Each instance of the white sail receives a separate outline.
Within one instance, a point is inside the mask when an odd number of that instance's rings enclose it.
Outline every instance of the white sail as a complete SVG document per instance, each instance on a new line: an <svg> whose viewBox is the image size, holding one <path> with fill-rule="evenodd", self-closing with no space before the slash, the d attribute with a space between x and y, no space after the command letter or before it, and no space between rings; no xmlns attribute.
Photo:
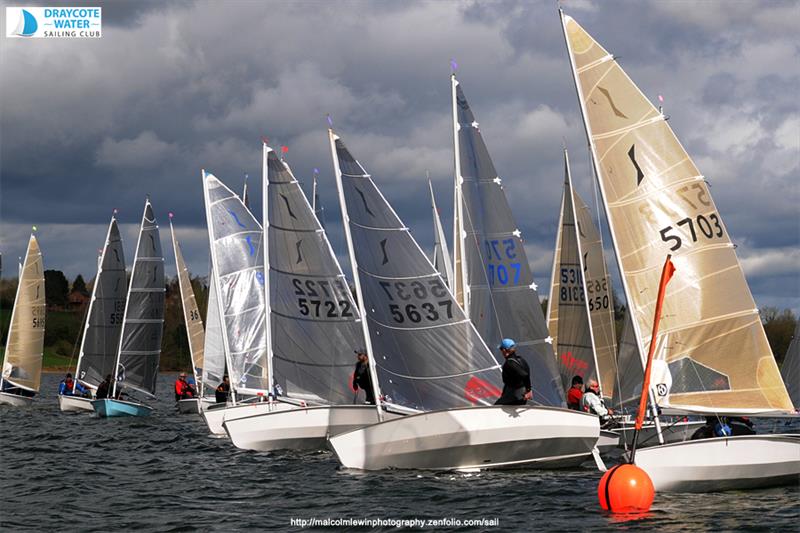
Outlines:
<svg viewBox="0 0 800 533"><path fill-rule="evenodd" d="M781 374L795 409L800 409L800 340L797 338L800 337L800 320L798 320L791 343L788 349L781 368Z"/></svg>
<svg viewBox="0 0 800 533"><path fill-rule="evenodd" d="M94 280L87 318L82 338L76 372L76 378L89 387L95 388L109 375L113 375L122 327L127 292L126 269L123 246L116 217L112 216L98 264L98 272Z"/></svg>
<svg viewBox="0 0 800 533"><path fill-rule="evenodd" d="M448 287L452 287L453 277L452 265L443 228L436 203L431 181L428 180L430 190L434 232L434 239L433 264L436 270L440 272Z"/></svg>
<svg viewBox="0 0 800 533"><path fill-rule="evenodd" d="M265 322L266 312L264 293L264 259L261 247L263 234L261 226L239 197L212 174L202 171L205 204L213 269L211 283L215 284L218 311L222 321L222 339L232 388L238 392L248 394L269 394L268 359Z"/></svg>
<svg viewBox="0 0 800 533"><path fill-rule="evenodd" d="M198 390L202 389L202 383L204 359L204 330L203 323L192 286L188 269L184 261L179 243L176 237L172 221L172 215L170 212L170 227L180 293L183 313L195 381L198 385Z"/></svg>
<svg viewBox="0 0 800 533"><path fill-rule="evenodd" d="M530 364L534 400L546 405L561 406L565 404L564 394L555 361L554 353L520 231L510 210L500 178L497 174L481 135L478 123L471 110L460 84L453 75L451 79L457 177L456 194L461 225L464 229L459 240L461 253L460 262L464 276L465 310L483 339L491 346L497 346L504 337L516 340L517 353Z"/></svg>
<svg viewBox="0 0 800 533"><path fill-rule="evenodd" d="M5 387L12 386L38 393L40 387L45 325L45 287L42 255L35 235L31 234L23 264L20 273L16 295L9 328L0 381Z"/></svg>
<svg viewBox="0 0 800 533"><path fill-rule="evenodd" d="M343 273L320 222L287 164L276 156L275 152L265 145L265 215L268 221L268 256L273 367L276 381L286 396L323 403L342 404L353 403L353 392L351 386L355 350L364 346L364 336L357 308Z"/></svg>
<svg viewBox="0 0 800 533"><path fill-rule="evenodd" d="M699 412L736 412L791 411L792 405L770 349L760 318L729 236L705 180L660 113L629 78L612 56L570 17L564 15L563 24L581 108L636 335L640 354L646 354L651 341L660 344L652 380L659 404ZM677 272L665 295L659 340L649 338L662 263L670 252Z"/></svg>
<svg viewBox="0 0 800 533"><path fill-rule="evenodd" d="M208 299L205 325L204 348L204 357L202 379L202 383L205 388L213 390L221 383L225 374L226 358L222 333L223 327L220 314L216 285L214 281L213 269L209 273Z"/></svg>
<svg viewBox="0 0 800 533"><path fill-rule="evenodd" d="M377 367L381 391L386 397L386 402L423 411L492 403L500 395L501 377L498 364L470 321L456 302L444 281L359 162L352 156L338 136L330 131L331 148L359 299L368 325L368 350Z"/></svg>
<svg viewBox="0 0 800 533"><path fill-rule="evenodd" d="M117 361L117 379L115 383L115 391L121 386L141 392L150 396L155 395L161 349L163 330L165 299L164 261L158 227L151 203L147 198L141 223L124 314Z"/></svg>

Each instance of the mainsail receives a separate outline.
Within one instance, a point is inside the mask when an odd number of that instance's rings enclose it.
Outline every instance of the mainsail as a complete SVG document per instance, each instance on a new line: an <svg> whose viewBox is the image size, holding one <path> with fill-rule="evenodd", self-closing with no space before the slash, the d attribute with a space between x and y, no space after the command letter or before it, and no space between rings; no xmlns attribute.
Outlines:
<svg viewBox="0 0 800 533"><path fill-rule="evenodd" d="M442 278L362 166L350 153L337 135L329 131L333 158L343 215L360 304L365 313L369 332L367 348L377 367L381 391L387 402L418 410L433 410L478 404L491 404L500 395L501 377L498 364L470 321L459 306Z"/></svg>
<svg viewBox="0 0 800 533"><path fill-rule="evenodd" d="M665 119L624 72L613 57L571 18L562 15L563 27L587 133L637 339L640 355L648 352L650 330L661 268L666 255L671 253L677 273L666 293L656 356L662 363L654 366L653 385L659 404L700 412L754 412L793 409L767 340L759 315L727 231L703 177L677 139Z"/></svg>
<svg viewBox="0 0 800 533"><path fill-rule="evenodd" d="M800 409L800 342L798 338L800 335L800 320L798 320L792 340L786 354L781 370L781 374L792 402L796 409Z"/></svg>
<svg viewBox="0 0 800 533"><path fill-rule="evenodd" d="M36 237L31 233L23 265L20 272L16 296L10 324L0 382L7 382L14 386L38 393L40 386L45 326L45 287L42 255Z"/></svg>
<svg viewBox="0 0 800 533"><path fill-rule="evenodd" d="M123 321L127 291L126 269L124 252L116 217L112 216L98 266L98 272L95 278L76 371L76 376L83 384L96 388L107 376L113 374Z"/></svg>
<svg viewBox="0 0 800 533"><path fill-rule="evenodd" d="M501 184L481 135L478 124L466 100L460 84L453 74L451 78L452 87L455 153L457 160L456 200L459 207L460 225L464 229L457 241L457 251L462 250L460 260L463 276L464 308L484 340L493 348L504 338L513 338L517 344L517 352L528 361L531 367L534 400L546 405L564 406L564 396L549 335L524 247L521 232L515 222Z"/></svg>
<svg viewBox="0 0 800 533"><path fill-rule="evenodd" d="M204 360L204 338L205 334L202 320L192 286L190 276L182 255L181 247L177 240L172 222L172 214L170 213L170 226L172 241L175 257L179 288L181 296L182 307L190 351L191 358L195 380L198 384L198 390L202 387L202 381Z"/></svg>
<svg viewBox="0 0 800 533"><path fill-rule="evenodd" d="M358 311L344 275L322 227L300 186L286 163L278 158L273 150L265 145L264 152L267 179L265 183L265 215L268 221L269 273L272 351L275 380L286 396L322 403L353 403L351 384L354 361L354 350L364 346L364 337Z"/></svg>
<svg viewBox="0 0 800 533"><path fill-rule="evenodd" d="M220 310L215 286L213 268L209 273L209 291L205 324L204 353L202 380L202 385L206 388L213 390L221 383L225 374L226 358L222 334L223 326L220 317Z"/></svg>
<svg viewBox="0 0 800 533"><path fill-rule="evenodd" d="M238 392L249 394L268 394L270 390L265 321L266 311L264 293L265 284L261 226L246 207L240 198L212 174L202 171L206 212L212 261L212 277L210 281L215 287L218 311L222 321L222 338L232 387Z"/></svg>
<svg viewBox="0 0 800 533"><path fill-rule="evenodd" d="M165 296L164 261L158 227L149 197L146 201L137 244L123 320L117 363L117 380L114 387L124 386L149 395L155 395L163 331Z"/></svg>
<svg viewBox="0 0 800 533"><path fill-rule="evenodd" d="M442 276L448 287L452 287L453 276L452 265L442 224L440 218L438 209L436 205L435 198L431 181L428 179L429 186L431 197L431 203L433 220L434 234L433 266Z"/></svg>
<svg viewBox="0 0 800 533"><path fill-rule="evenodd" d="M616 377L616 343L611 282L606 269L601 238L592 219L591 211L572 187L567 153L565 149L565 182L556 247L548 309L548 328L553 339L564 388L569 389L573 375L598 379L604 396L613 397Z"/></svg>

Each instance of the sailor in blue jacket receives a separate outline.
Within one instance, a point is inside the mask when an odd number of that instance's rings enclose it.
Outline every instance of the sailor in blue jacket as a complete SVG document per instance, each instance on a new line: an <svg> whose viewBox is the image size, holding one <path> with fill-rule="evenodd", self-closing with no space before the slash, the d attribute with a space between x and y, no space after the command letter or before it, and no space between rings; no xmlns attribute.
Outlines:
<svg viewBox="0 0 800 533"><path fill-rule="evenodd" d="M60 382L59 386L59 390L58 394L61 395L74 396L77 392L80 395L86 395L89 391L83 386L78 382L73 380L71 373L67 373L64 379Z"/></svg>

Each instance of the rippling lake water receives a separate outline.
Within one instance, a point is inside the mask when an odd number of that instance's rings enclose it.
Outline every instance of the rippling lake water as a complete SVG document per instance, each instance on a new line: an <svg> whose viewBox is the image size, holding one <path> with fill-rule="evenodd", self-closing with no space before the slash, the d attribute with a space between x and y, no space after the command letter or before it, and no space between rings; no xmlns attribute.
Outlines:
<svg viewBox="0 0 800 533"><path fill-rule="evenodd" d="M600 512L595 491L601 474L590 467L566 471L515 471L468 474L396 471L364 473L340 470L332 453L260 453L237 450L228 440L210 437L200 416L176 414L170 389L175 375L160 376L157 409L150 418L97 419L89 414L64 414L59 411L55 394L61 374L44 374L42 393L28 410L0 406L0 463L3 477L0 501L0 528L5 531L33 530L122 531L181 531L302 530L291 519L351 518L460 520L497 519L499 526L449 528L441 526L427 529L468 531L549 530L579 531L616 529L675 531L695 530L774 530L797 531L800 520L800 486L711 494L657 494L651 514L638 520L622 521ZM361 528L335 527L327 530L365 530Z"/></svg>

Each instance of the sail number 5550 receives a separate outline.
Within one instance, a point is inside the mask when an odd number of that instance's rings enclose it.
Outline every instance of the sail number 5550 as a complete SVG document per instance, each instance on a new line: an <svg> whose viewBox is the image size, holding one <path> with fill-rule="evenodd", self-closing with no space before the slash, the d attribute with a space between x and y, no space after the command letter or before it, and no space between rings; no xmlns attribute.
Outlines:
<svg viewBox="0 0 800 533"><path fill-rule="evenodd" d="M688 236L692 242L697 242L701 235L707 239L715 239L723 236L724 232L717 214L713 213L706 215L699 214L695 217L687 217L676 222L674 226L670 225L663 228L659 231L662 241L671 245L669 250L674 251L680 250L684 243L684 239L680 237L683 232L684 238ZM678 231L681 228L682 232Z"/></svg>

